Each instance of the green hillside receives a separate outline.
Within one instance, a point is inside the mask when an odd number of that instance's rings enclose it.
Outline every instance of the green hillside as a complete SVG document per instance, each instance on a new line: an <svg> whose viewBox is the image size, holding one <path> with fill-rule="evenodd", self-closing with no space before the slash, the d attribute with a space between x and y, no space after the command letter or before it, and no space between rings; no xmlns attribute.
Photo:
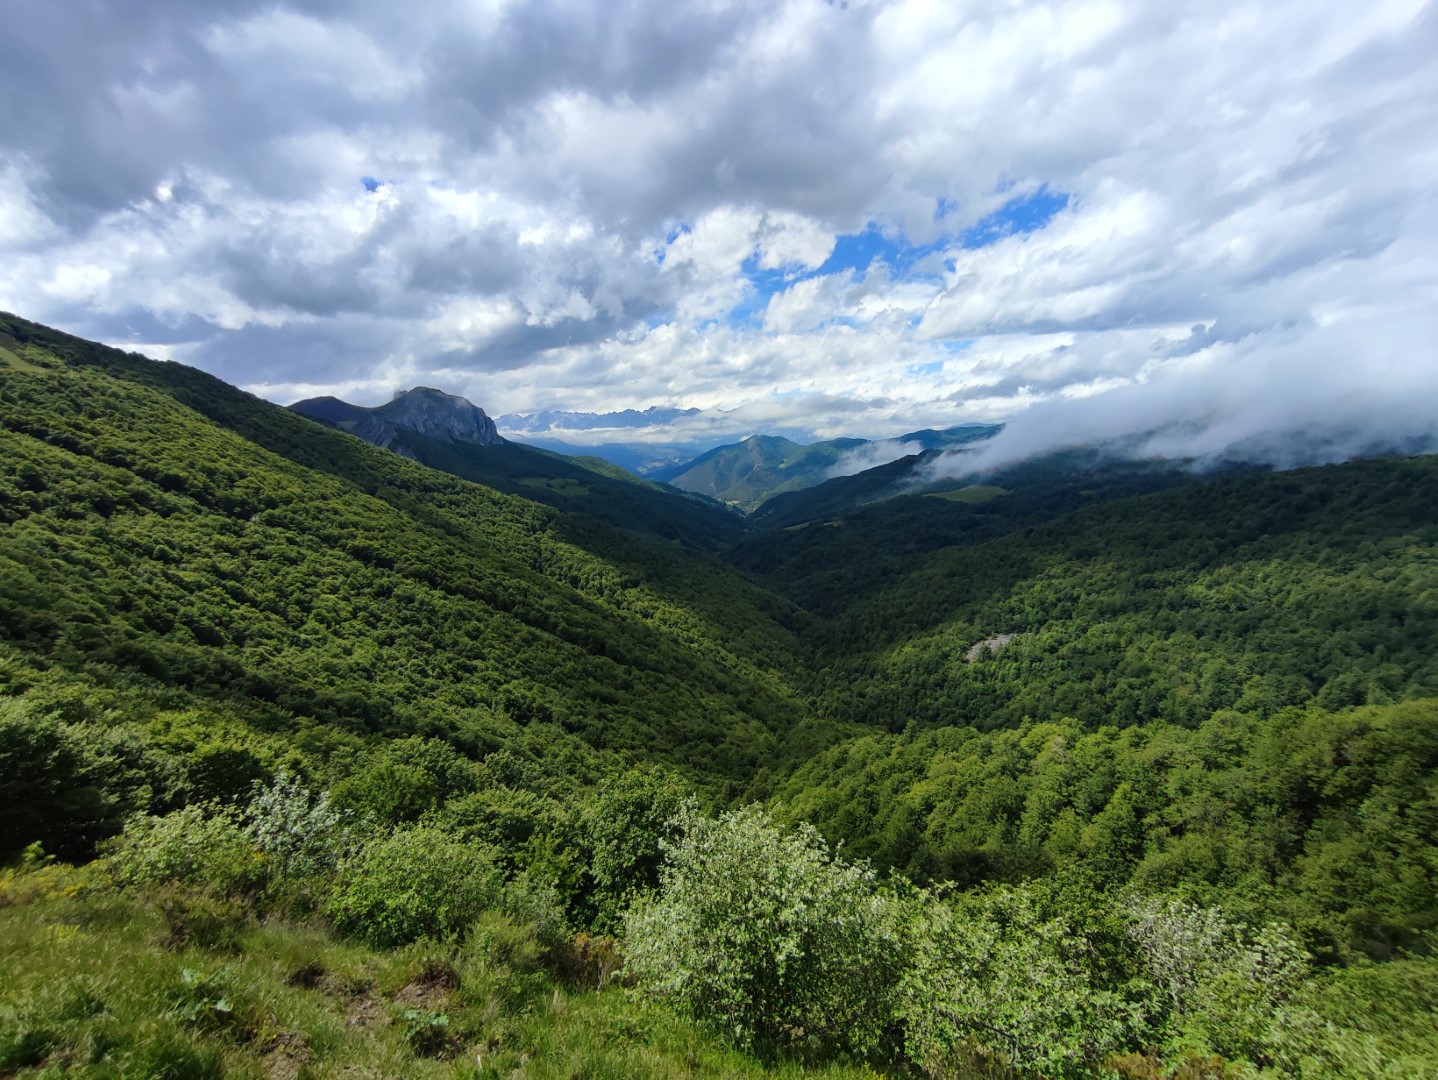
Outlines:
<svg viewBox="0 0 1438 1080"><path fill-rule="evenodd" d="M747 512L776 494L819 484L846 454L866 444L861 439L839 439L802 446L782 437L754 435L738 444L717 448L688 463L680 472L662 471L654 475L680 489L708 496Z"/></svg>
<svg viewBox="0 0 1438 1080"><path fill-rule="evenodd" d="M784 688L793 647L770 615L774 602L708 562L677 569L617 537L611 545L631 560L616 566L565 541L566 523L544 508L445 476L249 397L192 370L73 343L9 317L8 331L37 372L3 374L0 421L8 470L2 499L7 522L0 618L17 664L80 673L97 684L128 688L155 679L169 692L259 726L396 734L466 730L478 741L535 721L634 757L683 761L706 773L741 775L803 708ZM710 592L672 601L667 572Z"/></svg>
<svg viewBox="0 0 1438 1080"><path fill-rule="evenodd" d="M714 498L755 516L756 523L772 526L789 525L893 495L894 468L884 467L865 470L851 476L832 478L836 468L859 468L851 461L867 447L882 447L886 444L846 437L802 446L782 437L755 435L737 444L718 447L684 464L652 472L652 476L679 488ZM991 437L1002 428L998 425L967 424L944 430L924 429L885 442L906 449L909 454L956 448ZM825 493L811 503L804 494L817 487Z"/></svg>
<svg viewBox="0 0 1438 1080"><path fill-rule="evenodd" d="M817 614L832 616L876 589L887 589L923 565L932 553L990 541L1087 508L1201 482L1197 475L1173 464L1116 462L1094 454L1070 452L1015 465L983 478L985 484L1007 494L982 499L942 497L972 486L967 478L915 485L916 472L932 457L907 458L804 491L775 497L748 519L755 528L728 556L738 566L765 577L769 584Z"/></svg>
<svg viewBox="0 0 1438 1080"><path fill-rule="evenodd" d="M750 517L751 523L758 528L788 528L819 520L843 518L868 505L909 493L913 488L913 471L920 461L932 460L934 453L927 452L921 455L913 455L847 476L838 477L816 476L806 487L775 492L754 509Z"/></svg>
<svg viewBox="0 0 1438 1080"><path fill-rule="evenodd" d="M1428 852L1437 850L1431 786L1438 761L1438 458L1428 457L1224 477L1096 506L983 542L963 542L889 562L900 569L844 590L827 575L791 580L792 589L833 614L812 627L814 650L832 662L813 678L821 730L855 733L776 783L756 786L855 851L921 878L1020 879L1083 867L1105 879L1204 890L1230 904L1256 903L1310 927L1312 949L1387 952L1396 942L1419 943L1438 924ZM862 527L800 530L811 542L801 562L786 555L777 576L861 559ZM804 747L823 745L826 735L803 729L792 737Z"/></svg>
<svg viewBox="0 0 1438 1080"><path fill-rule="evenodd" d="M570 513L588 516L621 529L674 541L696 550L719 551L736 542L743 530L739 517L710 499L642 479L598 457L575 457L501 440L485 445L443 438L400 427L386 431L386 448L426 465L490 487ZM363 409L330 397L291 404L291 410L341 430L355 432L357 423L385 414L385 409Z"/></svg>
<svg viewBox="0 0 1438 1080"><path fill-rule="evenodd" d="M270 405L199 372L95 345L5 314L0 339L0 1077L976 1077L1153 1080L1428 1078L1438 1064L1438 457L1369 460L1316 469L1208 474L1068 454L925 493L855 501L857 478L807 506L844 508L746 534L721 551L705 515L728 513L565 461L416 441L406 447L444 472Z"/></svg>
<svg viewBox="0 0 1438 1080"><path fill-rule="evenodd" d="M1108 499L1124 497L1194 479L1181 463L1127 462L1089 451L1062 451L979 476L945 476L936 469L953 445L915 454L847 476L832 478L808 488L776 495L755 510L748 521L757 529L791 529L811 523L857 518L874 508L873 521L886 522L916 513L914 504L901 502L908 496L929 495L973 506L977 500L957 494L967 488L990 486L1020 496L1014 505L995 509L1005 520L1034 520L1055 516ZM984 438L998 429L978 429ZM891 531L902 534L903 528L892 527ZM974 433L972 426L958 431Z"/></svg>

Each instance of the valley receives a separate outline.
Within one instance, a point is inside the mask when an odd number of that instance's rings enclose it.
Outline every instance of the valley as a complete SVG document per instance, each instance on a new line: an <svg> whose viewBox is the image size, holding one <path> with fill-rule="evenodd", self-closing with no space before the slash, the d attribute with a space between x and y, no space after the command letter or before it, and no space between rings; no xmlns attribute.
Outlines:
<svg viewBox="0 0 1438 1080"><path fill-rule="evenodd" d="M1438 1064L1438 456L1386 456L1297 469L1130 460L1097 450L1066 450L958 480L931 467L998 431L973 425L903 436L901 457L843 476L834 471L864 440L809 445L760 436L639 477L610 464L508 442L472 403L420 388L372 411L328 399L281 409L196 370L97 345L4 313L0 318L0 853L0 1076L457 1076L1428 1077Z"/></svg>

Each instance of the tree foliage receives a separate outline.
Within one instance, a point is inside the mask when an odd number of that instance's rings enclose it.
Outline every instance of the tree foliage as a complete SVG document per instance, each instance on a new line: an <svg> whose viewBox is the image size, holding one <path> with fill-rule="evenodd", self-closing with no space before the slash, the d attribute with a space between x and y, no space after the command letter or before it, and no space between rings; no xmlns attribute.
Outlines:
<svg viewBox="0 0 1438 1080"><path fill-rule="evenodd" d="M338 881L325 910L338 929L381 947L400 945L424 937L443 939L460 934L499 901L501 878L492 858L482 848L456 841L435 828L421 827L400 830L371 842L341 865Z"/></svg>
<svg viewBox="0 0 1438 1080"><path fill-rule="evenodd" d="M689 804L674 822L680 839L667 843L659 897L640 903L627 917L628 970L654 991L682 1002L698 1016L732 1032L742 1043L772 1045L804 1041L865 1051L877 1047L889 1021L892 974L902 959L900 902L877 883L871 869L835 858L818 834L805 826L786 834L761 807L752 806L708 819Z"/></svg>

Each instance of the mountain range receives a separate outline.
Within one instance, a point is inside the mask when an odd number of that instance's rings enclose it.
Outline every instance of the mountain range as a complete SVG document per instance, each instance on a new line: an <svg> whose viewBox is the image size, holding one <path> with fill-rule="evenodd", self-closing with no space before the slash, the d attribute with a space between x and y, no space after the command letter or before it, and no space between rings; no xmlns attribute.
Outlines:
<svg viewBox="0 0 1438 1080"><path fill-rule="evenodd" d="M488 414L464 398L421 387L399 393L390 403L373 408L358 407L331 397L304 400L289 406L292 411L428 466L560 509L578 511L607 523L706 548L722 547L738 539L739 521L715 502L638 477L599 458L568 456L502 439Z"/></svg>
<svg viewBox="0 0 1438 1080"><path fill-rule="evenodd" d="M952 448L989 438L1002 428L998 425L962 425L942 431L921 430L891 440L873 441L855 438L843 438L803 445L779 436L754 435L735 445L721 446L687 462L655 470L650 475L682 489L709 496L750 514L778 495L812 488L838 476L865 472L891 460L941 448Z"/></svg>
<svg viewBox="0 0 1438 1080"><path fill-rule="evenodd" d="M531 435L553 434L558 432L649 427L670 424L678 420L700 415L701 409L651 406L643 410L628 409L603 413L544 410L531 414L503 414L497 420L499 426L512 432Z"/></svg>
<svg viewBox="0 0 1438 1080"><path fill-rule="evenodd" d="M629 460L632 446L609 446L609 459L550 451L500 438L495 421L466 399L429 388L419 387L397 394L391 402L374 408L352 405L332 397L303 400L289 406L293 411L418 461L550 503L576 485L587 495L595 473L607 481L632 479L621 469L604 467L603 460ZM962 446L992 437L1002 426L967 424L944 430L919 430L888 441L843 438L804 445L779 436L756 435L690 456L680 447L645 447L647 478L750 514L774 496L817 486L834 477L864 472L895 458ZM503 416L500 421L546 431L567 425L579 430L666 422L698 411L656 407L608 414L544 413L529 417ZM655 483L642 486L651 498L666 491ZM676 459L660 464L654 457L667 453Z"/></svg>
<svg viewBox="0 0 1438 1080"><path fill-rule="evenodd" d="M708 499L499 440L474 405L421 387L373 411L321 400L301 416L178 363L160 363L0 313L0 861L0 1071L6 1075L185 1076L827 1076L1300 1077L1427 1077L1438 1068L1438 801L1438 456L1390 456L1294 470L1125 460L1090 447L928 485L929 462L984 434L769 498L745 518ZM740 493L826 471L865 445L799 450L758 441L698 463L705 483Z"/></svg>

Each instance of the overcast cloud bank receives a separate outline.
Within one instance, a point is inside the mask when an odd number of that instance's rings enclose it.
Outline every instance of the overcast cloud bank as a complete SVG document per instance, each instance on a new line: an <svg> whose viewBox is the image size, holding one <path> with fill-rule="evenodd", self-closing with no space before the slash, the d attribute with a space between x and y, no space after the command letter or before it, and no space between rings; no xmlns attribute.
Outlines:
<svg viewBox="0 0 1438 1080"><path fill-rule="evenodd" d="M555 408L599 412L659 405L707 410L684 427L878 438L966 421L1013 420L982 453L991 464L1071 443L1131 435L1146 453L1193 456L1245 453L1282 462L1286 443L1340 457L1394 437L1432 442L1438 342L1438 11L1412 0L1116 3L716 2L395 4L165 0L76 4L13 0L0 11L9 57L0 82L0 307L105 341L194 364L279 402L326 394L373 405L411 384L443 386L496 414Z"/></svg>

